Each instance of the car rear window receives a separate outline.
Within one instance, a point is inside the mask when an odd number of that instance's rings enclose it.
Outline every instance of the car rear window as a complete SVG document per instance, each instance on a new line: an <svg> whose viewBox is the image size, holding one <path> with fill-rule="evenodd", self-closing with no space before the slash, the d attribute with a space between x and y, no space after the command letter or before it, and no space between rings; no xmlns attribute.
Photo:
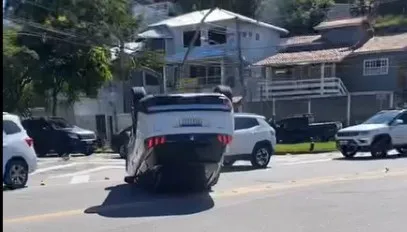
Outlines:
<svg viewBox="0 0 407 232"><path fill-rule="evenodd" d="M3 131L8 135L16 134L17 133L21 132L21 130L19 126L17 124L10 120L3 120Z"/></svg>
<svg viewBox="0 0 407 232"><path fill-rule="evenodd" d="M179 95L165 95L163 96L154 96L149 98L143 99L140 103L140 111L146 113L166 112L171 111L189 111L193 110L216 111L232 111L232 106L229 99L224 96L220 95L185 95L187 96Z"/></svg>
<svg viewBox="0 0 407 232"><path fill-rule="evenodd" d="M258 121L254 118L242 117L235 117L234 122L235 120L235 130L248 129L259 125Z"/></svg>

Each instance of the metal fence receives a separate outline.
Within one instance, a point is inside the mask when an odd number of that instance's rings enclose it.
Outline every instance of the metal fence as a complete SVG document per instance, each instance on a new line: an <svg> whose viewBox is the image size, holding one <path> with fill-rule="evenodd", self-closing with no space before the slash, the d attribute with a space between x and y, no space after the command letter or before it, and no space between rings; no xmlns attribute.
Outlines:
<svg viewBox="0 0 407 232"><path fill-rule="evenodd" d="M346 96L318 97L305 99L297 98L275 99L270 101L256 102L251 102L247 103L247 107L248 111L266 116L268 118L273 117L277 120L287 117L304 114L313 114L315 122L330 121L341 121L345 125L352 125L362 122L377 112L381 110L392 108L394 105L394 97L393 92L358 92L356 93L351 93Z"/></svg>

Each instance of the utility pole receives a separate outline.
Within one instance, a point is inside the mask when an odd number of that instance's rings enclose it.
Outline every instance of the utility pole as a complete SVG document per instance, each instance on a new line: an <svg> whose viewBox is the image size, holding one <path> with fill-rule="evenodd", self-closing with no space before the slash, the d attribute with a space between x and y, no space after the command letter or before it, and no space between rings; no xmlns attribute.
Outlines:
<svg viewBox="0 0 407 232"><path fill-rule="evenodd" d="M244 76L243 71L244 68L241 45L241 39L240 26L240 22L238 18L237 17L235 18L236 22L236 26L237 42L237 46L239 63L238 72L240 83L242 90L242 102L243 108L245 107L246 95L246 88Z"/></svg>
<svg viewBox="0 0 407 232"><path fill-rule="evenodd" d="M179 74L178 81L183 76L184 72L184 66L189 54L193 48L193 46L198 36L199 33L200 35L201 27L203 26L206 19L216 8L217 7L212 7L203 17L198 26L191 41L190 42L187 50L185 54L182 62L179 68Z"/></svg>

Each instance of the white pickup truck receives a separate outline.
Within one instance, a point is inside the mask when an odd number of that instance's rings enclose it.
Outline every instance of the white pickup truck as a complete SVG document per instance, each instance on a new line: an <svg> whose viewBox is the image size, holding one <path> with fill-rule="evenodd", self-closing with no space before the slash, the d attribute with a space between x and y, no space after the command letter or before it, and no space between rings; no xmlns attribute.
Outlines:
<svg viewBox="0 0 407 232"><path fill-rule="evenodd" d="M376 114L361 124L349 127L339 130L336 136L337 145L342 154L347 158L351 158L355 156L357 152L370 152L373 157L378 158L382 158L386 157L389 150L396 149L400 155L407 155L407 109L402 109L400 110L389 110L381 111Z"/></svg>

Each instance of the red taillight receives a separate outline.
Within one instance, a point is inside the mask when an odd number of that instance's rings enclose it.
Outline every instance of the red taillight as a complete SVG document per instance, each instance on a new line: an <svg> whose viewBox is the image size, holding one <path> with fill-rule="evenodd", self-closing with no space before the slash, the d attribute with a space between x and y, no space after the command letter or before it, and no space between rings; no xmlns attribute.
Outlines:
<svg viewBox="0 0 407 232"><path fill-rule="evenodd" d="M219 142L223 144L223 145L227 145L231 143L232 139L232 136L226 135L218 135L217 137Z"/></svg>
<svg viewBox="0 0 407 232"><path fill-rule="evenodd" d="M155 146L163 144L166 142L165 137L154 137L147 139L146 145L147 143L147 148L149 148L149 149L154 147Z"/></svg>
<svg viewBox="0 0 407 232"><path fill-rule="evenodd" d="M29 147L31 147L32 146L34 141L33 140L33 139L29 137L25 139L26 142Z"/></svg>

